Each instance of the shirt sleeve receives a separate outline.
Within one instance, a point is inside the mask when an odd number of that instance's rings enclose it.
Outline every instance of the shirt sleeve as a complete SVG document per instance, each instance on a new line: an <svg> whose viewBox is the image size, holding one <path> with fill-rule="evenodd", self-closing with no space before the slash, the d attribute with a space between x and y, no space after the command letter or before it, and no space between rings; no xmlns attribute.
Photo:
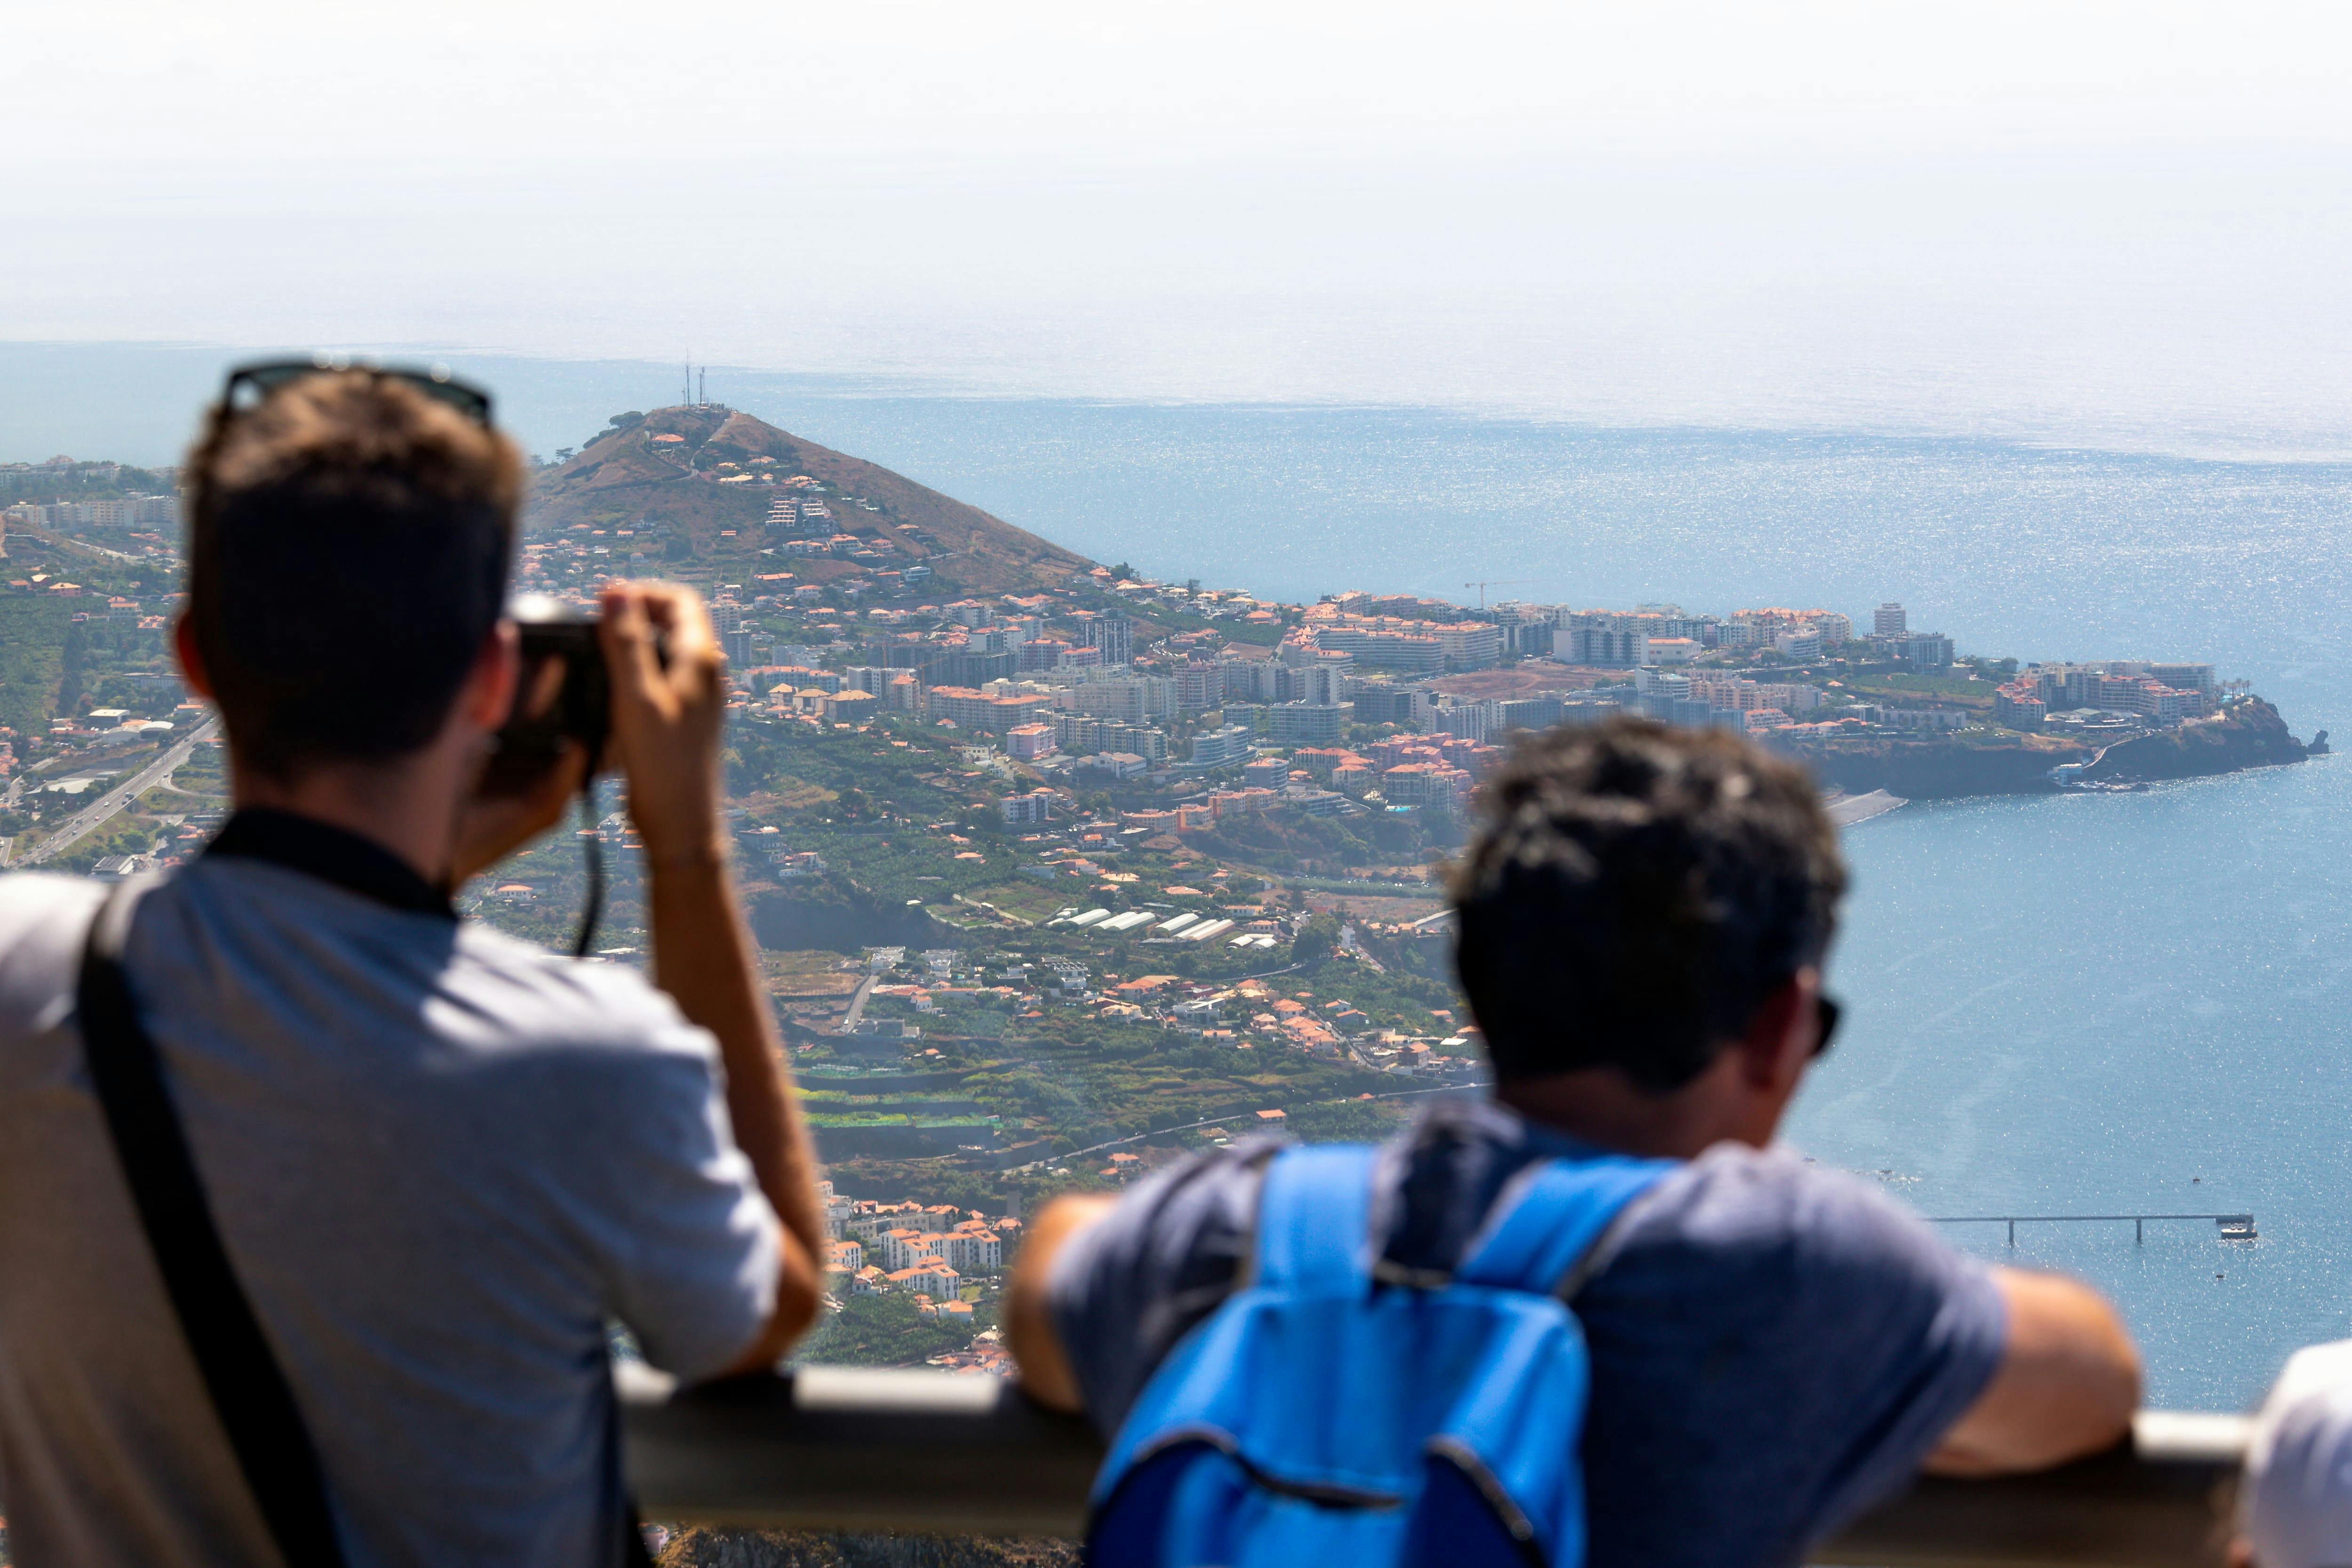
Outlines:
<svg viewBox="0 0 2352 1568"><path fill-rule="evenodd" d="M585 1212L577 1215L598 1263L606 1310L631 1330L649 1363L688 1382L710 1376L730 1365L755 1342L773 1310L781 1264L781 1226L731 1133L715 1043L702 1031L674 1018L648 1039L603 1054L595 1074L605 1080L580 1108L572 1132L579 1179L589 1185Z"/></svg>
<svg viewBox="0 0 2352 1568"><path fill-rule="evenodd" d="M1234 1292L1250 1241L1265 1165L1280 1145L1277 1140L1255 1139L1224 1150L1206 1152L1171 1165L1131 1189L1106 1216L1073 1236L1055 1258L1048 1281L1048 1310L1084 1399L1088 1416L1106 1436L1117 1429L1164 1356Z"/></svg>
<svg viewBox="0 0 2352 1568"><path fill-rule="evenodd" d="M1679 1475L1728 1489L1717 1500L1762 1562L1798 1562L1806 1546L1903 1484L1984 1389L2006 1353L2007 1309L1984 1265L1946 1245L1923 1221L1863 1182L1811 1166L1790 1153L1720 1149L1669 1177L1633 1210L1577 1307L1592 1347L1594 1393L1584 1442L1591 1481L1623 1475L1626 1495L1639 1495L1642 1473ZM1592 1522L1595 1561L1684 1562L1670 1539L1629 1541L1654 1525L1656 1510L1618 1511L1596 1502Z"/></svg>

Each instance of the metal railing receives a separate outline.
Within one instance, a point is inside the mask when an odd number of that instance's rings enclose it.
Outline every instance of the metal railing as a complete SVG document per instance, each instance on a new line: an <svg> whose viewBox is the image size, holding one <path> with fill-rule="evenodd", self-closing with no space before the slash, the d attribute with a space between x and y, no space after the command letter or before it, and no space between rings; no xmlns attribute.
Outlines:
<svg viewBox="0 0 2352 1568"><path fill-rule="evenodd" d="M1101 1450L1086 1422L1040 1409L1000 1379L928 1372L819 1368L681 1391L638 1365L621 1376L628 1470L646 1517L671 1521L805 1529L1076 1536L1083 1529L1086 1493ZM2029 1568L2099 1563L2123 1568L2208 1568L2223 1561L2221 1497L2244 1447L2247 1423L2241 1417L2147 1412L2138 1418L2130 1445L2041 1475L1967 1481L1925 1478L1811 1553L1813 1563L1914 1568L1993 1564Z"/></svg>
<svg viewBox="0 0 2352 1568"><path fill-rule="evenodd" d="M2020 1224L2087 1224L2128 1222L2135 1225L2135 1243L2145 1243L2145 1224L2149 1221L2213 1221L2219 1228L2220 1238L2226 1241L2258 1240L2254 1216L2252 1213L2203 1214L2026 1215L1999 1215L1928 1216L1928 1223L1941 1225L2002 1224L2007 1226L2007 1244L2013 1248L2016 1244L2016 1226Z"/></svg>

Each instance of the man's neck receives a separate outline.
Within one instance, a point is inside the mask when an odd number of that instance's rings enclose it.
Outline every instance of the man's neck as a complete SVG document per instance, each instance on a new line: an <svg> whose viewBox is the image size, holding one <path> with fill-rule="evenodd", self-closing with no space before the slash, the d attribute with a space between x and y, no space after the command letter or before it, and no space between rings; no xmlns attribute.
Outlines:
<svg viewBox="0 0 2352 1568"><path fill-rule="evenodd" d="M1495 1098L1528 1120L1601 1149L1637 1156L1690 1159L1719 1142L1735 1140L1760 1146L1771 1138L1771 1125L1759 1122L1752 1097L1740 1093L1734 1052L1726 1051L1700 1076L1675 1091L1659 1094L1643 1089L1619 1069L1599 1068L1497 1082Z"/></svg>
<svg viewBox="0 0 2352 1568"><path fill-rule="evenodd" d="M310 819L368 839L401 859L434 888L446 888L450 880L455 824L460 796L452 768L431 751L387 763L329 763L309 764L289 777L271 777L232 759L232 795L235 806L275 809Z"/></svg>

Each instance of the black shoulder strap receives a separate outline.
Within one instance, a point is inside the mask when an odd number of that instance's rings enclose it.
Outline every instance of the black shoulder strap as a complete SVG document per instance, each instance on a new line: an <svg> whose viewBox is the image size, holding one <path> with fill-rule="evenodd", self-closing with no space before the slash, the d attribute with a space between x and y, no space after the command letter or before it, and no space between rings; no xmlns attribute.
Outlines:
<svg viewBox="0 0 2352 1568"><path fill-rule="evenodd" d="M127 885L110 896L91 924L79 978L79 1017L94 1088L144 1231L174 1310L243 1475L288 1568L341 1568L346 1559L335 1529L321 1465L293 1394L231 1266L165 1084L156 1047L138 1017L119 959L137 892Z"/></svg>

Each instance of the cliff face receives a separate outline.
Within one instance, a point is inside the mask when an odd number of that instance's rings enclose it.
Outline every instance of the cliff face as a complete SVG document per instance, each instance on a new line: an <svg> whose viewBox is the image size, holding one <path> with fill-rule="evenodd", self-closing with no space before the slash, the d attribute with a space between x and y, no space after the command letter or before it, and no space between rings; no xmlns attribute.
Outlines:
<svg viewBox="0 0 2352 1568"><path fill-rule="evenodd" d="M2077 775L2086 783L2135 783L2208 776L2305 760L2309 750L2290 733L2274 706L2258 699L2233 704L2223 715L2106 747L2103 754L2075 742L2019 738L2013 744L1988 746L1939 739L1843 742L1790 747L1789 752L1823 781L1856 795L1880 788L1908 800L2053 792L2052 769L2066 763L2093 763Z"/></svg>
<svg viewBox="0 0 2352 1568"><path fill-rule="evenodd" d="M1791 748L1791 752L1822 780L1858 795L1880 788L1909 801L1989 795L2052 793L2055 788L2048 775L2059 764L2086 761L2092 753L2080 746L2042 744L1987 747L1940 740L1884 741Z"/></svg>
<svg viewBox="0 0 2352 1568"><path fill-rule="evenodd" d="M2111 746L2082 776L2091 782L2135 783L2208 776L2250 768L2305 761L2309 750L2291 734L2273 704L2254 699L2234 704L2221 716Z"/></svg>

